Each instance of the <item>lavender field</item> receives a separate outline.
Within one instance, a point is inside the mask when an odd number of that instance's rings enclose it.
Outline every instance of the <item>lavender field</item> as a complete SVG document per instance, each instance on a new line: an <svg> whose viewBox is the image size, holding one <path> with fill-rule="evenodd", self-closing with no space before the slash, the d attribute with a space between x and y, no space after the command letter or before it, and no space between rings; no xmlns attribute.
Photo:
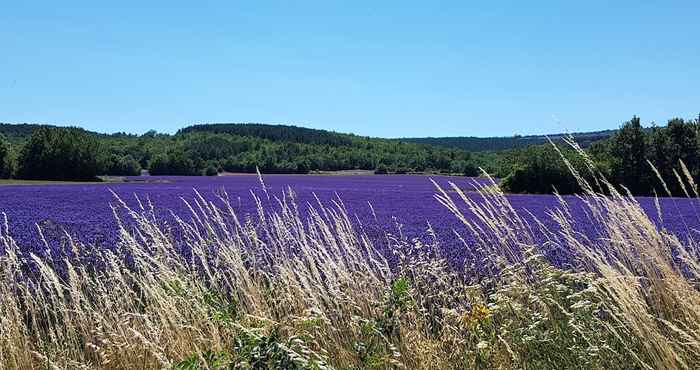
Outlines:
<svg viewBox="0 0 700 370"><path fill-rule="evenodd" d="M67 233L86 244L97 246L113 246L118 236L115 217L110 206L116 202L115 194L133 208L137 208L139 198L144 204L150 200L162 220L167 221L171 218L170 211L186 219L192 217L185 201L193 202L196 190L205 198L221 205L220 194L227 193L233 207L240 217L256 216L257 210L251 191L264 198L260 179L254 175L210 177L133 177L122 183L74 185L10 185L0 187L0 211L7 215L11 232L20 244L30 249L43 247L36 228L38 224L50 245L60 245ZM291 187L303 212L306 204L317 205L316 197L324 204L340 199L351 216L380 244L386 232L408 238L427 238L428 224L435 232L447 255L459 260L459 248L450 248L450 244L460 244L452 231L462 229L462 223L434 198L436 190L429 177L411 175L359 176L266 175L264 181L270 195L281 196ZM675 198L661 198L658 203L662 212L660 218L653 198L639 197L638 201L650 218L660 226L683 238L700 236L700 203L697 199ZM549 228L556 229L556 224L546 212L560 207L559 199L551 195L507 195L508 199L517 212L527 220L535 217ZM482 178L435 176L431 178L444 187L452 181L477 202L482 202L481 196L474 191L475 184L489 185L490 180ZM580 231L593 238L597 235L594 223L586 223L588 215L577 196L563 196L579 223Z"/></svg>
<svg viewBox="0 0 700 370"><path fill-rule="evenodd" d="M508 368L697 368L700 364L700 308L697 230L700 226L697 198L627 198L610 188L610 196L588 191L583 196L505 195L487 179L451 177L397 176L267 176L129 178L123 183L72 185L21 185L0 187L0 208L8 218L0 236L0 368L198 369L265 368L285 369Z"/></svg>

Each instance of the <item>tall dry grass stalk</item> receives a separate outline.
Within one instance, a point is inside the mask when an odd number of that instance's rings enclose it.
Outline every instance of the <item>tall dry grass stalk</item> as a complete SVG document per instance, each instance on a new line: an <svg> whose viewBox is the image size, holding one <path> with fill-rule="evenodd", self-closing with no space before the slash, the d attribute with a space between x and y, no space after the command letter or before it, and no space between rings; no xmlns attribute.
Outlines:
<svg viewBox="0 0 700 370"><path fill-rule="evenodd" d="M135 222L133 229L120 222L120 242L116 250L89 250L96 264L84 265L65 255L59 267L34 254L25 255L6 231L0 237L5 252L0 261L1 283L0 363L7 368L167 368L189 355L208 350L225 351L243 328L264 336L269 328L280 328L289 339L295 335L297 326L310 330L304 335L323 330L323 345L313 346L343 358L350 339L346 335L354 330L353 316L368 316L374 302L379 300L387 283L388 266L365 237L354 232L349 218L340 205L335 208L314 207L306 223L286 198L278 199L279 211L268 214L258 197L258 222L240 220L227 201L221 209L197 194L196 202L189 204L193 217L191 223L175 217L185 253L154 218L152 209L132 210L121 200L117 207L128 212ZM320 359L325 353L316 355L301 342L293 342L288 351L307 351L311 359ZM86 247L74 242L71 246L75 251Z"/></svg>
<svg viewBox="0 0 700 370"><path fill-rule="evenodd" d="M266 192L263 198L251 193L258 206L255 217L241 219L223 193L216 203L197 194L189 205L191 220L172 215L176 223L167 227L157 219L150 202L133 209L117 198L114 208L121 234L116 248L96 250L71 240L67 253L49 252L45 255L25 254L12 237L6 223L0 235L0 363L4 369L85 368L125 369L322 368L426 368L700 368L700 295L695 284L700 271L694 245L656 227L632 196L621 194L601 177L593 187L575 172L586 192L582 197L590 221L600 233L594 237L581 234L565 198L550 215L560 226L553 231L532 215L516 211L496 186L482 186L470 195L451 183L449 191L436 185L436 199L461 220L465 228L455 231L463 245L441 245L439 236L426 243L388 234L386 240L398 263L392 267L376 245L353 223L340 199L327 206L318 202L302 213L291 190L277 197ZM443 248L463 248L465 271L455 271L441 255ZM543 255L552 250L566 250L570 258L568 269L557 267ZM595 192L606 185L610 196Z"/></svg>

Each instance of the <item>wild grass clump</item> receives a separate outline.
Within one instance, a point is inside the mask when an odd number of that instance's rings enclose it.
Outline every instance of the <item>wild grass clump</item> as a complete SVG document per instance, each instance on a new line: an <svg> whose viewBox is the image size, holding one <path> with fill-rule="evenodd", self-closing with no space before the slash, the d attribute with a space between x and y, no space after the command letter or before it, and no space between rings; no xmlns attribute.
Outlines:
<svg viewBox="0 0 700 370"><path fill-rule="evenodd" d="M586 194L582 198L599 234L591 236L580 233L565 201L549 215L560 224L556 230L548 230L534 216L517 213L496 185L475 185L479 192L469 195L452 183L449 191L438 186L436 199L454 213L465 226L456 232L464 245L441 245L439 236L424 242L386 234L394 265L354 223L340 200L310 205L301 213L291 190L278 196L251 193L259 211L254 217L240 218L224 194L214 203L197 194L190 204L191 219L182 219L173 214L174 224L165 225L157 219L151 203L133 209L116 197L115 215L127 214L131 222L119 222L120 240L115 248L89 250L90 246L69 240L71 253L41 256L22 252L5 225L0 234L0 363L5 368L203 369L270 368L300 369L489 368L700 368L700 296L696 284L700 270L693 240L683 241L654 224L631 195L619 193L602 179L593 186L580 179ZM454 269L441 255L445 248L464 248L465 269ZM557 267L544 255L551 249L568 250L571 269ZM91 262L77 257L90 254ZM593 188L607 187L605 194Z"/></svg>

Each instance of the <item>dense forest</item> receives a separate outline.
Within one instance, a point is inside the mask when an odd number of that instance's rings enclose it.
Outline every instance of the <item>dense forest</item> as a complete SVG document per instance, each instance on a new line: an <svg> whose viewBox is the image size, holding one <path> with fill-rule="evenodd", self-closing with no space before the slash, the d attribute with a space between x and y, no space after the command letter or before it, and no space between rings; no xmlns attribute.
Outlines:
<svg viewBox="0 0 700 370"><path fill-rule="evenodd" d="M397 140L414 143L433 145L437 146L460 149L472 152L493 151L498 151L517 148L522 148L537 145L547 144L550 139L555 142L561 143L565 137L573 137L576 142L582 147L586 148L596 142L607 139L615 134L616 130L599 131L582 133L543 135L530 135L526 136L516 135L509 137L435 137L413 138L402 138Z"/></svg>
<svg viewBox="0 0 700 370"><path fill-rule="evenodd" d="M346 134L342 134L330 131L285 125L273 125L252 123L236 124L218 123L220 124L205 124L189 126L178 131L178 134L199 133L229 134L231 135L253 137L275 141L279 141L292 142L302 144L311 144L341 146L352 146L355 135Z"/></svg>
<svg viewBox="0 0 700 370"><path fill-rule="evenodd" d="M479 173L470 153L462 150L429 146L392 140L372 138L290 126L254 124L214 124L190 126L179 131L174 135L162 134L152 131L139 135L122 133L100 134L73 127L68 128L43 125L17 125L1 124L0 131L8 139L2 138L4 175L23 179L78 180L94 179L98 175L137 175L145 168L153 175L215 175L220 172L254 172L258 169L264 173L308 173L314 171L330 171L359 169L385 173L431 172L461 174L473 176Z"/></svg>

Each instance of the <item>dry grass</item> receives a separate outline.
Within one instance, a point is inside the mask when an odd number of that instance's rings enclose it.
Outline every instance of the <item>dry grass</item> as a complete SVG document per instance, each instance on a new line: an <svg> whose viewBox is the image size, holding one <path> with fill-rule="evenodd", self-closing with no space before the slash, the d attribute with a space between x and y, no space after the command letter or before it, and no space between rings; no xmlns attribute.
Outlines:
<svg viewBox="0 0 700 370"><path fill-rule="evenodd" d="M608 186L611 196L601 196L588 184L584 202L601 235L593 239L579 233L565 202L550 214L561 225L558 230L544 230L542 224L515 211L497 186L480 187L478 202L453 185L450 192L438 187L436 198L464 222L459 234L472 236L476 245L465 245L465 271L453 271L441 257L439 239L427 244L388 235L386 239L398 257L399 265L393 269L364 233L356 228L339 200L328 206L316 203L303 218L291 191L277 198L265 192L258 202L258 216L253 219L240 219L224 198L215 204L198 195L190 206L193 218L170 226L181 235L176 239L156 218L150 204L134 210L117 201L115 215L127 212L135 223L121 223L121 240L113 250L96 250L72 241L68 252L47 251L45 255L24 254L4 226L0 238L4 252L0 258L0 364L9 369L292 368L316 369L405 368L700 368L700 295L695 285L700 269L694 247L657 228L632 197L620 194L602 179L595 187ZM570 249L575 268L570 271L554 267L542 254L553 247ZM547 234L547 242L538 242L535 232Z"/></svg>

